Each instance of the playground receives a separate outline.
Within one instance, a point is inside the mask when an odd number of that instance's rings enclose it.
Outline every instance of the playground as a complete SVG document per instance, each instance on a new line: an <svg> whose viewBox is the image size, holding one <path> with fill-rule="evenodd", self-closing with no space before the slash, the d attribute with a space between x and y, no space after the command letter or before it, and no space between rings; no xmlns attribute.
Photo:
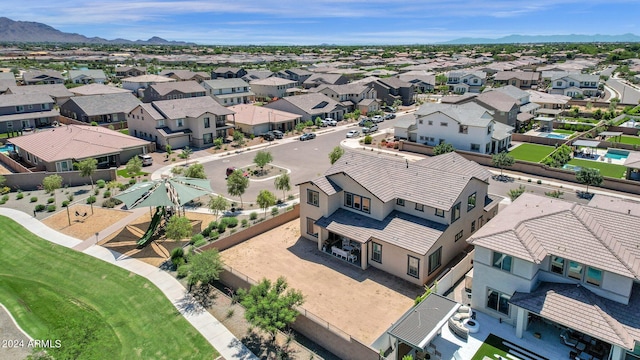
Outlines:
<svg viewBox="0 0 640 360"><path fill-rule="evenodd" d="M81 240L85 240L95 236L95 232L100 232L115 223L131 214L130 212L126 211L103 208L99 206L93 206L93 212L89 205L77 204L69 207L68 214L66 210L60 211L42 220L43 223L53 229Z"/></svg>

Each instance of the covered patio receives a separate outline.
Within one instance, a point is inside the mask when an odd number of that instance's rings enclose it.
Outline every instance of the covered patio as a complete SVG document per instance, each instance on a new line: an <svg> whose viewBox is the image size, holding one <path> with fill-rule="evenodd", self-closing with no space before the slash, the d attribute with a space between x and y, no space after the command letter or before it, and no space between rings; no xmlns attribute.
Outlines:
<svg viewBox="0 0 640 360"><path fill-rule="evenodd" d="M571 143L574 149L574 157L579 158L584 158L594 160L598 160L599 154L597 153L597 149L601 142L597 140L576 140ZM581 148L587 148L585 149L579 149Z"/></svg>

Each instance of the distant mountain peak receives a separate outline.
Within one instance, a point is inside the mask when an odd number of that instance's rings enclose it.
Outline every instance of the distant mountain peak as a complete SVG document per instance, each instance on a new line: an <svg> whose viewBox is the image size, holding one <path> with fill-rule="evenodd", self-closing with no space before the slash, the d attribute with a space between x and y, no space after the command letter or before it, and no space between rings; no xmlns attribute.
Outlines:
<svg viewBox="0 0 640 360"><path fill-rule="evenodd" d="M169 41L156 36L152 37L148 40L141 40L133 41L125 39L119 39L109 40L98 37L94 37L90 38L80 34L74 33L65 33L50 26L42 23L27 21L15 21L6 17L0 17L0 41L7 42L29 43L33 42L40 43L78 43L101 44L129 44L152 45L177 45L182 46L195 45L194 43L190 43L178 41Z"/></svg>
<svg viewBox="0 0 640 360"><path fill-rule="evenodd" d="M515 34L498 38L461 38L439 43L442 44L499 44L522 43L576 43L599 42L640 42L640 36L629 33L619 35L604 35L600 34L590 35L580 35L576 34L562 35L519 35Z"/></svg>

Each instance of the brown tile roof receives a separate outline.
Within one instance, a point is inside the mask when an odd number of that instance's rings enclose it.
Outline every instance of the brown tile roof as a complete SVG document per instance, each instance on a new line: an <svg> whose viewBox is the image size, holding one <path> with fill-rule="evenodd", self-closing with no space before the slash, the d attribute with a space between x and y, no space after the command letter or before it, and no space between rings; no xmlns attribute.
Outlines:
<svg viewBox="0 0 640 360"><path fill-rule="evenodd" d="M203 87L196 81L188 80L190 81L184 81L163 83L153 84L148 87L154 89L161 97L173 91L178 91L184 93L200 93L205 94L205 88Z"/></svg>
<svg viewBox="0 0 640 360"><path fill-rule="evenodd" d="M531 81L540 79L540 73L538 72L511 71L501 71L495 74L494 80L501 81L506 81L512 79L517 79Z"/></svg>
<svg viewBox="0 0 640 360"><path fill-rule="evenodd" d="M230 106L227 108L235 113L234 118L237 123L251 125L265 124L271 122L276 123L286 121L292 121L300 118L300 115L274 109L266 108L262 106L257 106L249 104L241 104L239 105Z"/></svg>
<svg viewBox="0 0 640 360"><path fill-rule="evenodd" d="M640 218L633 215L621 214L617 211L572 203L525 193L467 240L471 244L495 250L538 264L547 256L552 254L630 278L640 279L640 252L636 235L640 230Z"/></svg>
<svg viewBox="0 0 640 360"><path fill-rule="evenodd" d="M93 95L109 94L118 93L125 93L130 92L129 90L107 85L95 83L85 85L73 88L69 90L73 94L82 96Z"/></svg>
<svg viewBox="0 0 640 360"><path fill-rule="evenodd" d="M10 142L41 159L47 162L52 162L71 159L83 159L117 153L125 149L146 146L149 142L102 127L96 126L72 125L65 125L48 130L41 130L31 134L13 138Z"/></svg>
<svg viewBox="0 0 640 360"><path fill-rule="evenodd" d="M203 96L201 97L196 97L170 100L156 101L152 102L154 108L160 113L168 119L176 119L189 117L196 118L207 112L217 115L229 115L235 113L208 96Z"/></svg>
<svg viewBox="0 0 640 360"><path fill-rule="evenodd" d="M516 105L516 101L510 96L501 92L497 91L490 91L479 94L473 101L478 101L482 104L484 104L496 110L504 112L508 112Z"/></svg>
<svg viewBox="0 0 640 360"><path fill-rule="evenodd" d="M9 91L13 94L21 94L25 95L34 94L43 94L48 95L55 98L62 97L70 97L75 95L70 91L62 84L44 84L42 85L36 85L14 86L9 86Z"/></svg>
<svg viewBox="0 0 640 360"><path fill-rule="evenodd" d="M342 191L342 188L338 185L332 180L326 177L321 177L308 182L316 186L327 195L332 195Z"/></svg>

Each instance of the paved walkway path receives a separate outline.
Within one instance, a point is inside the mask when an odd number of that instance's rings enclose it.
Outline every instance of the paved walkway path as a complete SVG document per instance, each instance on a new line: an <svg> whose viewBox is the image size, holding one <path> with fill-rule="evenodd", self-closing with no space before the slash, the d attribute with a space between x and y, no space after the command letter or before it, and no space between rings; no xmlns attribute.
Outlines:
<svg viewBox="0 0 640 360"><path fill-rule="evenodd" d="M174 305L178 310L216 349L226 360L237 359L259 359L245 347L228 329L194 300L181 283L164 271L138 260L130 258L114 251L95 245L95 237L83 241L61 233L50 228L28 214L17 210L6 208L0 208L0 215L6 216L17 222L36 235L51 242L83 252L94 257L110 263L144 277L156 285ZM98 235L98 241L126 225L125 220L142 215L135 210L132 214L123 219L104 230Z"/></svg>

